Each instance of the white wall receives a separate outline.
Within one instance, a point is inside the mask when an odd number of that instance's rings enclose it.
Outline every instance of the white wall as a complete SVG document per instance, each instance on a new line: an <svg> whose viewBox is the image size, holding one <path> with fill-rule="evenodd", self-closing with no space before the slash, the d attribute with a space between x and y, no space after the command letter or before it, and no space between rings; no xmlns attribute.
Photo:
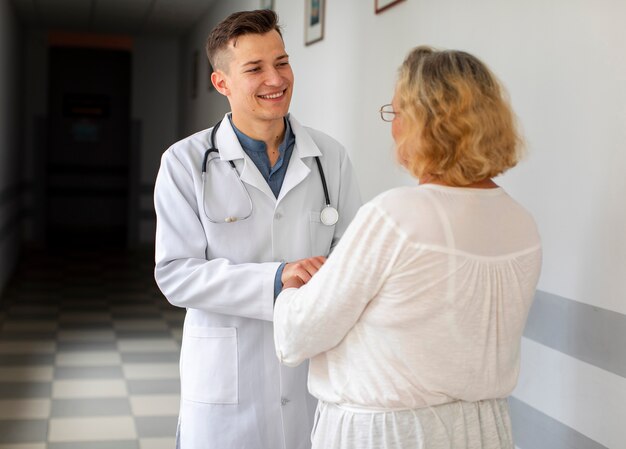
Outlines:
<svg viewBox="0 0 626 449"><path fill-rule="evenodd" d="M327 1L324 40L308 47L304 45L304 1L275 0L296 79L292 111L302 123L327 131L348 147L366 200L392 186L415 182L394 165L389 125L380 120L377 110L392 97L397 68L410 48L422 44L466 50L485 60L507 87L527 140L528 155L524 162L497 181L535 215L544 243L544 268L538 289L558 296L575 305L589 305L607 310L622 329L626 326L626 210L624 199L626 192L626 125L626 3L615 0L584 1L580 0L518 1L407 0L379 15L374 15L374 0ZM516 398L604 447L625 448L626 427L614 423L626 421L626 402L612 402L612 418L601 425L596 417L606 416L601 407L609 392L624 394L624 377L598 368L589 371L586 363L525 339L522 375ZM187 133L210 126L228 107L217 93L202 92L198 99L183 106ZM218 1L189 36L183 52L203 48L204 38L213 24L235 9L256 9L258 1ZM554 325L556 333L565 325L584 336L585 322L569 322L565 315ZM544 370L533 362L544 358L551 360ZM603 330L609 339L618 333L613 328ZM584 406L571 412L572 398ZM599 401L585 400L597 394Z"/></svg>
<svg viewBox="0 0 626 449"><path fill-rule="evenodd" d="M20 82L21 68L18 47L20 38L17 20L11 5L7 2L0 2L0 159L0 295L4 288L17 260L21 238L19 226L21 184L19 173L21 143L18 130L21 123L20 116L21 109L18 100L21 86Z"/></svg>

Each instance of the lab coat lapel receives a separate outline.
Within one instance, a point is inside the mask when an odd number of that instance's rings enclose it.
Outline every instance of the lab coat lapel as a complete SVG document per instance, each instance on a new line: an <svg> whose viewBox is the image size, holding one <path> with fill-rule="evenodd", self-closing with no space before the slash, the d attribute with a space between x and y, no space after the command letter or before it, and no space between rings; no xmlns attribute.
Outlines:
<svg viewBox="0 0 626 449"><path fill-rule="evenodd" d="M280 202L288 192L305 179L309 174L311 170L303 160L299 150L298 142L296 142L285 176L277 201Z"/></svg>
<svg viewBox="0 0 626 449"><path fill-rule="evenodd" d="M314 163L313 157L322 156L321 152L307 131L290 115L289 117L291 128L296 138L294 149L290 159L286 174L277 201L279 202L295 187L307 177L311 171L310 165Z"/></svg>
<svg viewBox="0 0 626 449"><path fill-rule="evenodd" d="M261 191L273 200L277 200L267 182L254 163L246 154L244 160L244 165L241 174L240 179L245 183L256 188Z"/></svg>
<svg viewBox="0 0 626 449"><path fill-rule="evenodd" d="M240 173L240 177L241 181L261 191L275 201L275 197L266 181L252 160L247 155L241 146L226 114L216 134L216 145L219 150L221 160L226 161L230 161L243 160L243 166L236 164Z"/></svg>

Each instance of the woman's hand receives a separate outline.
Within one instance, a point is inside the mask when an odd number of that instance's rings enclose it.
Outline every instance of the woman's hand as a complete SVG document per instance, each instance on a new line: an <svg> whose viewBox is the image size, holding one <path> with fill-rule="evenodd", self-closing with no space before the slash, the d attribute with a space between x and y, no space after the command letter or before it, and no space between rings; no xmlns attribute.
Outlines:
<svg viewBox="0 0 626 449"><path fill-rule="evenodd" d="M294 262L288 263L284 266L281 279L284 288L286 282L293 277L299 278L302 282L302 283L294 288L298 288L309 281L313 275L317 272L326 261L326 257L320 256L315 257L301 259Z"/></svg>
<svg viewBox="0 0 626 449"><path fill-rule="evenodd" d="M305 284L305 283L300 277L296 276L293 276L289 278L283 283L282 291L283 290L290 288L299 288Z"/></svg>

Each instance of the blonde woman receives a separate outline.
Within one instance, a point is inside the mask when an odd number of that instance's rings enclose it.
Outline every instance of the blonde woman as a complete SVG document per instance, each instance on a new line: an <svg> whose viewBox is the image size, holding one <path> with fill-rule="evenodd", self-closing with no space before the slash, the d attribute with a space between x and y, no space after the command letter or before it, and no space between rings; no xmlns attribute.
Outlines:
<svg viewBox="0 0 626 449"><path fill-rule="evenodd" d="M275 304L274 335L277 355L284 364L294 366L310 358L309 391L319 399L317 419L312 436L313 449L421 448L513 449L507 398L517 383L520 360L520 341L540 272L542 245L532 216L491 179L516 165L520 156L520 142L512 112L494 75L475 57L462 51L441 51L419 46L410 53L401 67L393 101L380 109L383 120L391 121L398 160L419 181L419 185L389 190L362 207L330 258L306 286L296 278L287 281Z"/></svg>

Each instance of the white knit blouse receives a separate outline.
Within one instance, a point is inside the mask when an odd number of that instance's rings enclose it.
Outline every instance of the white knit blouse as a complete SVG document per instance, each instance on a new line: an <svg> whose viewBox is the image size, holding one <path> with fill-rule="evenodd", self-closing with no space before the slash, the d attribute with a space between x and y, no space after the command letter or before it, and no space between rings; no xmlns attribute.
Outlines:
<svg viewBox="0 0 626 449"><path fill-rule="evenodd" d="M292 366L310 358L309 391L323 402L374 410L413 409L456 401L474 401L507 397L515 386L519 370L521 337L540 273L541 257L540 239L533 218L501 188L487 189L457 188L427 184L387 191L362 207L331 256L309 283L299 289L286 289L277 298L274 315L274 330L277 355L283 363Z"/></svg>

